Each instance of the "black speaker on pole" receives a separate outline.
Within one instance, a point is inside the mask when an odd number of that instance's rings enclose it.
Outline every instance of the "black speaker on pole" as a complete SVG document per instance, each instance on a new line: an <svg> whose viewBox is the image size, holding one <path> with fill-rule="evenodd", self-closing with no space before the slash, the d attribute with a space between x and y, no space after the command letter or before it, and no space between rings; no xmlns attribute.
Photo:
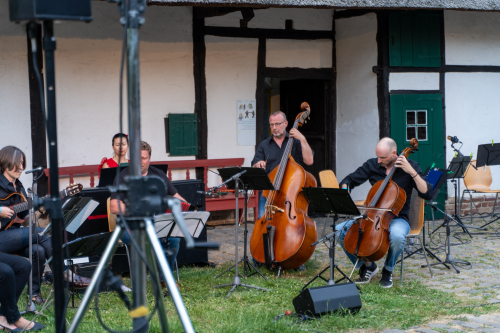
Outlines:
<svg viewBox="0 0 500 333"><path fill-rule="evenodd" d="M298 313L312 316L316 316L341 310L345 310L355 313L361 309L361 302L358 289L354 283L345 283L339 284L304 289L293 301L295 312Z"/></svg>

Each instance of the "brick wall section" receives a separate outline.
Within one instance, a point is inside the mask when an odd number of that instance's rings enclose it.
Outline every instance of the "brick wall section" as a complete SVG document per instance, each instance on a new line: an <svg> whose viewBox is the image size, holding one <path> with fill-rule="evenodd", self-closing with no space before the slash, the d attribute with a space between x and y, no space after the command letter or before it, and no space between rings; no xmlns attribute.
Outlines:
<svg viewBox="0 0 500 333"><path fill-rule="evenodd" d="M495 200L495 196L487 196L476 194L475 196L473 193L472 197L473 203L472 208L473 214L478 213L490 213L493 208ZM462 200L461 211L460 215L470 215L471 211L470 204L470 198L467 194ZM455 206L455 198L451 196L446 202L446 212L454 212ZM495 208L495 212L500 213L500 198L499 198Z"/></svg>

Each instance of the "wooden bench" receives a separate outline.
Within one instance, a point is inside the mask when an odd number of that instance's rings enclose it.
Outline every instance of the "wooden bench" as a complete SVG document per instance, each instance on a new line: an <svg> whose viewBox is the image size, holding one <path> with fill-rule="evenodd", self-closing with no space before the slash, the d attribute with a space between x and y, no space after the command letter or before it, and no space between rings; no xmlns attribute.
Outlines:
<svg viewBox="0 0 500 333"><path fill-rule="evenodd" d="M210 159L188 160L164 161L159 161L151 162L152 165L159 164L168 164L168 169L167 176L172 181L172 170L186 170L185 175L185 180L196 179L196 176L192 177L190 173L198 167L204 169L203 178L205 185L205 190L208 190L207 181L208 183L208 168L221 168L235 166L241 167L244 162L244 158L234 158L230 159ZM81 166L59 167L59 177L69 177L69 183L73 183L75 176L90 176L90 187L95 187L98 174L98 169L99 165L85 165ZM206 211L235 210L235 196L232 192L217 198L210 197L206 197ZM254 209L254 216L257 216L258 204L258 193L256 190L251 197L248 204L249 209ZM240 195L238 203L241 216L244 206L244 198ZM50 181L49 169L45 169L45 174L49 179L49 185Z"/></svg>

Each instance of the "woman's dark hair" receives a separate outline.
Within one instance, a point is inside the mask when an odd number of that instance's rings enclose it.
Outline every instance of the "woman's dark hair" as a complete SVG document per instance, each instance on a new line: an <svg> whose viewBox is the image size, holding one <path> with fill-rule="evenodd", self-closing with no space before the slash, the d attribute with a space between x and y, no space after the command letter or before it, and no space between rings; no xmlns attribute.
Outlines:
<svg viewBox="0 0 500 333"><path fill-rule="evenodd" d="M112 147L114 144L114 142L116 138L118 138L122 137L126 139L128 145L129 142L128 137L126 134L120 133L118 133L114 135L112 141Z"/></svg>
<svg viewBox="0 0 500 333"><path fill-rule="evenodd" d="M2 173L7 170L13 170L18 171L22 158L23 171L26 167L26 157L24 153L18 148L13 146L6 146L0 150L0 172Z"/></svg>

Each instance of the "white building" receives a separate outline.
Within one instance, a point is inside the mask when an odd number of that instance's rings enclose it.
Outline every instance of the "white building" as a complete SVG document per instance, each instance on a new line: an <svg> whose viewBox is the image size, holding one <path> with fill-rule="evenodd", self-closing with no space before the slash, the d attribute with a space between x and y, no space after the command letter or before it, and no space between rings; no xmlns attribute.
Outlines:
<svg viewBox="0 0 500 333"><path fill-rule="evenodd" d="M421 138L420 151L416 156L423 169L433 164L444 168L454 155L445 136L458 136L464 143L462 151L465 155L476 154L478 145L500 140L497 130L500 80L500 1L448 1L418 0L410 2L390 1L293 0L257 1L183 1L176 6L177 1L150 0L140 32L142 138L153 146L153 160L224 158L244 157L246 166L250 165L256 146L237 145L237 100L256 100L256 144L268 136L268 113L280 109L294 119L302 101L307 100L312 106L311 120L301 128L315 151L314 172L331 168L340 180L373 155L375 146L380 137L391 136L402 146L409 135ZM118 130L118 84L123 32L117 5L96 0L92 5L93 22L89 23L64 21L55 25L56 49L56 80L59 147L59 167L98 164L103 157L112 157L110 139ZM47 165L46 151L37 89L33 75L25 26L9 22L7 1L0 2L0 82L1 146L16 145L26 152L29 166ZM198 144L191 156L171 156L166 151L164 118L173 113L196 114ZM493 180L492 188L500 188L500 171L492 166ZM366 185L352 194L356 200L364 198L370 186ZM22 181L29 182L30 178L23 175ZM217 182L215 174L208 182Z"/></svg>

